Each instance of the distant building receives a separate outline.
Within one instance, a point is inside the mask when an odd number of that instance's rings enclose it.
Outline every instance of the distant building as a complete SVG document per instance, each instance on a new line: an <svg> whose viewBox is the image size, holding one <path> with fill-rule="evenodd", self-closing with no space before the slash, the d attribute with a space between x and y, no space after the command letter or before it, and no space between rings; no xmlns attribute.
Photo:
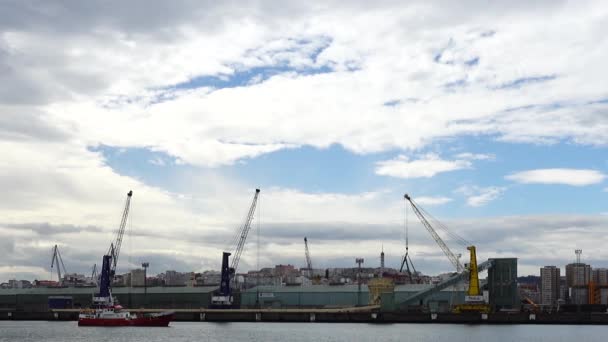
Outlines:
<svg viewBox="0 0 608 342"><path fill-rule="evenodd" d="M68 286L72 286L85 284L87 282L84 274L70 273L63 275L62 280L63 285Z"/></svg>
<svg viewBox="0 0 608 342"><path fill-rule="evenodd" d="M20 280L12 279L7 283L3 283L3 288L8 288L19 289L30 288L32 287L32 283L30 281L26 280Z"/></svg>
<svg viewBox="0 0 608 342"><path fill-rule="evenodd" d="M145 273L144 269L133 269L130 274L130 282L132 287L142 287L146 285L145 280Z"/></svg>
<svg viewBox="0 0 608 342"><path fill-rule="evenodd" d="M200 285L206 286L219 285L221 281L221 273L217 271L206 271L201 274L199 278L197 278L197 284Z"/></svg>
<svg viewBox="0 0 608 342"><path fill-rule="evenodd" d="M591 266L583 263L572 263L567 265L566 266L566 283L569 288L577 286L587 286L591 279Z"/></svg>
<svg viewBox="0 0 608 342"><path fill-rule="evenodd" d="M608 269L606 268L598 268L596 269L592 269L592 281L598 285L608 285Z"/></svg>
<svg viewBox="0 0 608 342"><path fill-rule="evenodd" d="M246 288L249 288L257 286L280 286L282 282L282 277L278 276L274 276L271 272L267 272L263 269L258 272L254 271L250 271L244 275L244 284Z"/></svg>
<svg viewBox="0 0 608 342"><path fill-rule="evenodd" d="M191 274L189 273L184 273L178 272L171 270L169 270L165 272L164 277L164 285L167 286L186 286L187 282L191 279Z"/></svg>
<svg viewBox="0 0 608 342"><path fill-rule="evenodd" d="M35 280L33 285L36 287L57 287L61 285L56 281L52 280Z"/></svg>
<svg viewBox="0 0 608 342"><path fill-rule="evenodd" d="M557 305L557 301L560 296L560 269L555 266L545 266L540 269L541 279L541 304L546 305Z"/></svg>
<svg viewBox="0 0 608 342"><path fill-rule="evenodd" d="M292 265L287 264L289 265L276 265L273 272L273 275L278 276L285 276L299 273L297 269Z"/></svg>
<svg viewBox="0 0 608 342"><path fill-rule="evenodd" d="M187 272L186 274L185 272L186 278L185 285L189 287L192 287L197 286L196 273L192 272Z"/></svg>

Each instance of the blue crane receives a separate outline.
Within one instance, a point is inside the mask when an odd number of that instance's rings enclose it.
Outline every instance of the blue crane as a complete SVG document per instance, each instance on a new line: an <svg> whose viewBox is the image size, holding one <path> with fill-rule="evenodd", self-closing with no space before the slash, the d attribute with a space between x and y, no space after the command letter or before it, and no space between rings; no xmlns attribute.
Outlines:
<svg viewBox="0 0 608 342"><path fill-rule="evenodd" d="M118 231L115 240L112 242L108 251L103 257L101 273L99 285L99 293L94 301L101 305L112 305L113 301L111 293L111 284L115 274L118 259L120 252L121 246L130 208L130 203L133 192L129 190L127 197Z"/></svg>
<svg viewBox="0 0 608 342"><path fill-rule="evenodd" d="M231 281L235 274L240 260L251 225L256 208L260 189L256 189L253 199L246 217L243 223L238 229L229 246L234 246L234 253L224 251L222 254L221 279L220 287L217 295L212 296L212 307L217 307L221 308L232 307L234 300L232 294ZM233 256L231 263L229 262L229 258L232 254Z"/></svg>

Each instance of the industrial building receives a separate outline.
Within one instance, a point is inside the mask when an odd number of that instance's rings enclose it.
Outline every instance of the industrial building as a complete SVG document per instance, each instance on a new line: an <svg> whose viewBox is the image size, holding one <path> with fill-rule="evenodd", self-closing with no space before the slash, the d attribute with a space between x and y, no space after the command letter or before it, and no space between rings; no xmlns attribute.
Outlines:
<svg viewBox="0 0 608 342"><path fill-rule="evenodd" d="M503 309L519 309L520 304L519 295L517 287L517 258L497 258L492 259L493 265L488 271L487 286L489 293L490 306L496 311Z"/></svg>
<svg viewBox="0 0 608 342"><path fill-rule="evenodd" d="M113 288L113 294L123 306L131 308L183 308L181 309L208 307L211 294L218 286L210 287L151 287L147 288L139 287L135 288L117 287ZM6 289L0 290L0 309L13 309L19 311L44 312L49 310L49 302L53 302L57 297L61 297L74 308L91 306L93 293L97 291L95 287L73 287L69 288L39 288L17 289Z"/></svg>

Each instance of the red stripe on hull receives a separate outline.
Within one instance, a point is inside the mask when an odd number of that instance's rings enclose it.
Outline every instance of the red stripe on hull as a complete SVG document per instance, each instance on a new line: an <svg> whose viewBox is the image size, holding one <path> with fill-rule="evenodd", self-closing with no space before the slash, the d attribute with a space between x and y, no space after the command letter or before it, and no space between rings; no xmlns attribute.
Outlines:
<svg viewBox="0 0 608 342"><path fill-rule="evenodd" d="M107 327L130 326L139 326L162 327L167 327L172 319L174 315L162 315L164 316L152 317L140 317L132 319L115 319L93 318L80 318L78 322L78 326L100 326Z"/></svg>

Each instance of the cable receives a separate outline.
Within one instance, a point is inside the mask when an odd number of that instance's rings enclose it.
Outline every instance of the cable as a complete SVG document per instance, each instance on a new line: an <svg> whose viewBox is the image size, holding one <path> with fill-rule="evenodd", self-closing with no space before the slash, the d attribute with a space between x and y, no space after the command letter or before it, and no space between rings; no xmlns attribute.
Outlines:
<svg viewBox="0 0 608 342"><path fill-rule="evenodd" d="M412 200L412 203L416 205L421 212L425 215L425 217L429 218L434 222L433 227L438 228L447 234L450 238L452 240L464 247L467 247L471 245L469 241L447 228L447 226L437 219L431 214Z"/></svg>

